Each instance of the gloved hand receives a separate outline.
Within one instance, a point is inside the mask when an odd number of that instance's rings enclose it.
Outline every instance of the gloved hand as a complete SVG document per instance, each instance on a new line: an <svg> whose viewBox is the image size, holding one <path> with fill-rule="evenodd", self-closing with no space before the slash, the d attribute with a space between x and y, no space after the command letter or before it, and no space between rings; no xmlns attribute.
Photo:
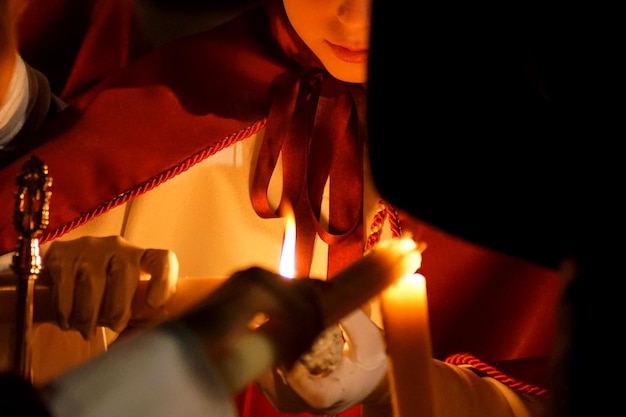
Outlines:
<svg viewBox="0 0 626 417"><path fill-rule="evenodd" d="M57 312L59 326L64 329L77 329L86 340L95 333L97 326L107 326L118 333L125 328L131 317L131 304L142 272L149 274L150 278L147 288L146 301L149 306L157 308L163 305L175 292L178 275L178 259L172 251L161 249L145 249L132 245L120 236L98 237L87 236L72 240L52 242L44 255L41 279L47 281L51 285L54 302Z"/></svg>
<svg viewBox="0 0 626 417"><path fill-rule="evenodd" d="M317 414L335 414L352 406L363 402L383 382L387 374L387 359L382 331L359 308L338 323L344 337L337 339L332 328L323 333L314 345L311 351L301 357L292 368L286 371L275 370L258 379L257 384L276 409L282 412L294 413L307 411ZM313 358L320 359L315 364ZM337 360L332 359L338 354Z"/></svg>

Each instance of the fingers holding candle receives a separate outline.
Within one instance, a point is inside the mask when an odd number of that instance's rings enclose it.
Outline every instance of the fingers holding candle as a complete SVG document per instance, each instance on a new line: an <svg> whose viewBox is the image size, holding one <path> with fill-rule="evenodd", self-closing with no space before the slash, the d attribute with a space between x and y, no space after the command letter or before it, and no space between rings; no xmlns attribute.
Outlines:
<svg viewBox="0 0 626 417"><path fill-rule="evenodd" d="M248 322L258 314L263 314L269 319L255 331L270 341L271 345L261 367L275 365L290 369L299 357L306 352L323 329L335 324L375 296L382 290L405 275L412 273L420 266L421 256L415 243L410 239L395 239L377 246L365 256L328 281L312 279L289 279L259 268L253 268L237 273L228 279L194 310L184 315L181 320L199 334L205 342L211 356L219 355L221 360L231 352L231 347L223 345L237 340L249 331ZM242 382L241 376L226 375L226 379L236 381L232 386L236 390ZM260 369L248 364L221 370L227 374L233 369ZM245 355L238 351L237 357L253 360L255 354ZM243 380L250 380L259 376L250 374Z"/></svg>
<svg viewBox="0 0 626 417"><path fill-rule="evenodd" d="M328 281L302 278L286 279L284 283L302 296L303 300L318 310L324 329L337 329L338 321L344 332L346 342L334 338L310 351L283 351L278 360L278 372L269 372L257 379L257 384L276 408L283 412L296 413L312 410L333 414L363 400L379 385L387 370L387 359L381 331L359 308L376 296L385 288L406 275L412 274L421 265L421 255L417 244L411 239L393 239L378 244L363 257ZM271 316L267 328L261 331L269 331L271 335L285 334L304 342L302 323L291 323L294 327L287 331L273 327ZM341 349L338 359L334 354L337 342ZM277 350L286 348L286 342L282 340ZM290 314L283 320L292 320L295 314ZM315 340L306 340L307 346L311 346ZM332 363L327 363L327 359L332 359Z"/></svg>
<svg viewBox="0 0 626 417"><path fill-rule="evenodd" d="M363 258L344 269L329 281L333 289L320 300L326 326L334 324L358 307L363 305L390 285L405 276L413 273L420 268L422 259L420 249L415 241L409 238L399 238L382 241L372 248Z"/></svg>

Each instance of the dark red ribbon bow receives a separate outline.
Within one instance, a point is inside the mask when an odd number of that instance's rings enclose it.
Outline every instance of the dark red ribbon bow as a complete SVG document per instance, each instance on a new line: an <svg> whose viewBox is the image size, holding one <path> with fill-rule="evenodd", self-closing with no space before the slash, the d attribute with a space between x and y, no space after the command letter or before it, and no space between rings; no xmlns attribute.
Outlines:
<svg viewBox="0 0 626 417"><path fill-rule="evenodd" d="M251 190L252 203L257 214L264 218L281 217L284 205L289 204L293 208L296 224L296 276L309 276L315 236L319 235L329 246L328 276L332 276L363 254L363 150L365 142L363 120L365 101L364 85L341 82L320 69L309 69L303 73L295 74L289 71L278 77L272 87L272 103L254 174ZM275 211L268 202L268 187L282 150L283 165L283 187L280 205ZM320 219L324 189L327 179L330 183L329 220Z"/></svg>

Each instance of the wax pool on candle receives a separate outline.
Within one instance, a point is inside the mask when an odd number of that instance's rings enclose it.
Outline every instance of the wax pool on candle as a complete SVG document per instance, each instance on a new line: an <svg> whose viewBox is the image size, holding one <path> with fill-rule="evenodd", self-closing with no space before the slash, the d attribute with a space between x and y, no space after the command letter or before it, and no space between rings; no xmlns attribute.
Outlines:
<svg viewBox="0 0 626 417"><path fill-rule="evenodd" d="M383 291L381 299L381 308L389 361L390 378L395 417L434 417L433 396L431 382L432 348L430 335L425 278L420 274L412 274L404 277L395 284Z"/></svg>

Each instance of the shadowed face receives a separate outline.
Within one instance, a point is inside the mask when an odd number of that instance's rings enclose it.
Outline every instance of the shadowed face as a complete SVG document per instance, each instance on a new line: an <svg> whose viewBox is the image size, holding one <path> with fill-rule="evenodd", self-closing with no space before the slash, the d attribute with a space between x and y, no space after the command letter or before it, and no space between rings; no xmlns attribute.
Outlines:
<svg viewBox="0 0 626 417"><path fill-rule="evenodd" d="M369 53L370 21L372 0L282 0L288 17L294 29L306 44L316 55L334 77L347 82L362 83L367 80L367 68Z"/></svg>

